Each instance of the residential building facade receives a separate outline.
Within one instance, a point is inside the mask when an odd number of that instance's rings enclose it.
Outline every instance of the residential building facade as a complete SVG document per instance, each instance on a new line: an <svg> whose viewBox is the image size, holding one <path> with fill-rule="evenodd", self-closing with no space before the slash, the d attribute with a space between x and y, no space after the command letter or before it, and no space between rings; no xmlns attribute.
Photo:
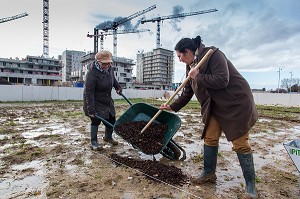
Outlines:
<svg viewBox="0 0 300 199"><path fill-rule="evenodd" d="M173 51L161 48L157 48L150 52L137 54L137 66L136 73L137 71L136 80L137 84L153 85L155 89L172 90L173 88L172 84L174 77L174 55Z"/></svg>
<svg viewBox="0 0 300 199"><path fill-rule="evenodd" d="M65 50L62 54L61 58L62 66L62 82L73 81L74 81L74 74L76 74L77 75L75 71L82 71L81 60L81 59L86 53L82 51L69 50Z"/></svg>
<svg viewBox="0 0 300 199"><path fill-rule="evenodd" d="M29 54L26 58L22 59L17 58L15 59L0 58L0 77L4 78L9 82L13 84L37 85L42 86L42 85L47 86L51 86L62 80L61 75L61 62L57 59L51 58L47 58L40 56L29 56Z"/></svg>

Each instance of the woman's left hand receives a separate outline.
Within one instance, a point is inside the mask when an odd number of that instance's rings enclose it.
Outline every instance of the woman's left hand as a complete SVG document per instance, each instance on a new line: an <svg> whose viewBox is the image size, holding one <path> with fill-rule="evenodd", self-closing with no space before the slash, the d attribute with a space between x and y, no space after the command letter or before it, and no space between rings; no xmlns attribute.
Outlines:
<svg viewBox="0 0 300 199"><path fill-rule="evenodd" d="M196 79L195 78L199 72L199 70L197 69L192 68L189 72L188 74L192 79Z"/></svg>

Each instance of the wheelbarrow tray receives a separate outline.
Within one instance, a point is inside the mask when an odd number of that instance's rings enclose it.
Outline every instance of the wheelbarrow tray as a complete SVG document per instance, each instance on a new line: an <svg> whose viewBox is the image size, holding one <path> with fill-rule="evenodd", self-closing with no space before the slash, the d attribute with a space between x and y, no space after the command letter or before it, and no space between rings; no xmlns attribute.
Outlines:
<svg viewBox="0 0 300 199"><path fill-rule="evenodd" d="M120 124L126 122L140 121L144 121L146 122L150 121L153 117L159 110L159 109L155 107L148 104L142 103L136 103L131 106L127 111L120 116L114 125L114 128ZM179 117L175 114L166 111L162 111L160 115L155 119L154 123L162 124L167 125L167 132L165 132L163 141L163 145L162 149L157 153L160 153L167 145L180 127L181 125L181 121ZM154 154L150 154L145 152L135 145L130 143L133 147L139 150L148 155L156 155ZM125 140L117 131L115 131L116 133L117 134ZM142 132L145 133L147 132Z"/></svg>

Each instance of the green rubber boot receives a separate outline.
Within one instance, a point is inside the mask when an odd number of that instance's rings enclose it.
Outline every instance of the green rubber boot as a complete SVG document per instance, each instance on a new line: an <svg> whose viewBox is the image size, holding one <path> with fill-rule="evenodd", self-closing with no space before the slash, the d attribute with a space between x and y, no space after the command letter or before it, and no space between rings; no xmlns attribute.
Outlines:
<svg viewBox="0 0 300 199"><path fill-rule="evenodd" d="M91 125L90 128L91 144L91 146L90 146L92 150L99 150L97 151L104 149L98 144L97 139L98 126Z"/></svg>
<svg viewBox="0 0 300 199"><path fill-rule="evenodd" d="M248 198L257 198L256 188L255 187L255 172L253 158L253 154L251 153L237 153L237 154L243 174L246 184L246 192L245 196Z"/></svg>
<svg viewBox="0 0 300 199"><path fill-rule="evenodd" d="M215 183L215 182L217 178L215 173L216 169L217 159L218 150L218 146L212 146L204 145L204 168L201 174L198 178L192 179L192 182L196 184L211 183Z"/></svg>

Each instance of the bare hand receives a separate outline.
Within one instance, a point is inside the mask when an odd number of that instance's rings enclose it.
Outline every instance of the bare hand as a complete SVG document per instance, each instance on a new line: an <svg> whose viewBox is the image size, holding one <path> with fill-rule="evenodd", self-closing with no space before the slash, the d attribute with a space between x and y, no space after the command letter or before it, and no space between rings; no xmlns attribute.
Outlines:
<svg viewBox="0 0 300 199"><path fill-rule="evenodd" d="M168 105L163 104L160 106L160 110L172 110L170 106Z"/></svg>
<svg viewBox="0 0 300 199"><path fill-rule="evenodd" d="M192 79L196 79L195 78L199 72L199 70L197 69L195 70L194 68L190 70L188 74Z"/></svg>

